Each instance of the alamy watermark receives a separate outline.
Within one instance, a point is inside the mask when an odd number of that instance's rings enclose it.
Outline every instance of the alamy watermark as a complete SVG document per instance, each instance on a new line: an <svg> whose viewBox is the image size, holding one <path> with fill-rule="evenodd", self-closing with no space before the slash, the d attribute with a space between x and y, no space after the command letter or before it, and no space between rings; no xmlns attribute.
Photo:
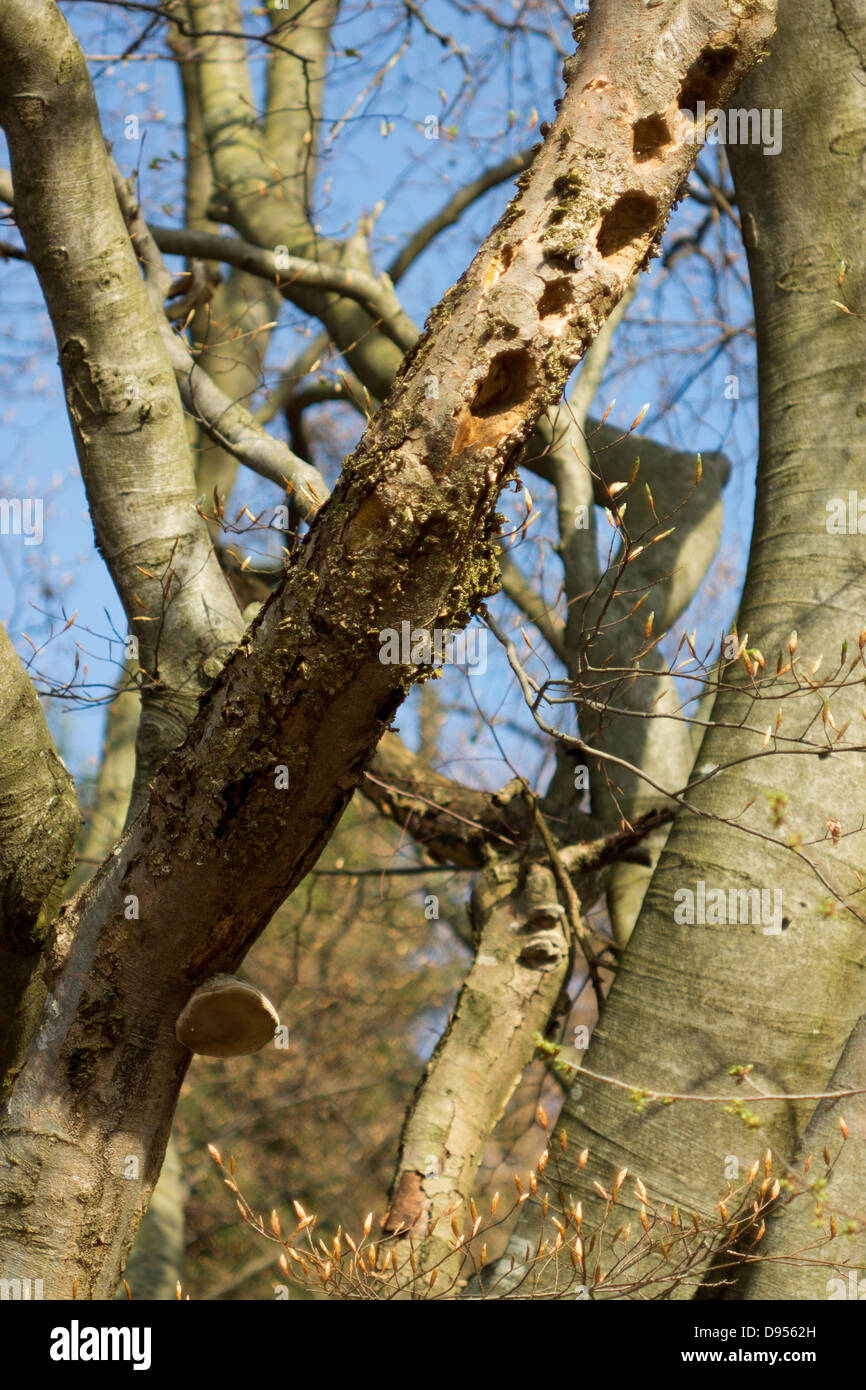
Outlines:
<svg viewBox="0 0 866 1390"><path fill-rule="evenodd" d="M826 503L826 529L828 534L839 535L843 534L860 535L866 534L866 498L861 499L856 489L850 489L847 494L847 498L839 497L830 498Z"/></svg>
<svg viewBox="0 0 866 1390"><path fill-rule="evenodd" d="M51 1333L50 1358L54 1361L131 1361L134 1371L150 1369L151 1364L151 1351L152 1331L151 1327L100 1326L81 1326L77 1319L73 1319L69 1326L56 1326Z"/></svg>
<svg viewBox="0 0 866 1390"><path fill-rule="evenodd" d="M399 632L396 628L385 628L379 632L380 649L379 659L382 664L391 664L438 667L450 664L483 674L487 668L487 629L474 626L456 634L448 629L413 629L408 621L402 621Z"/></svg>
<svg viewBox="0 0 866 1390"><path fill-rule="evenodd" d="M782 112L781 108L743 109L723 110L715 108L708 109L704 100L697 100L695 113L683 112L692 127L686 137L688 143L733 144L753 144L762 146L764 155L777 155L782 149Z"/></svg>
<svg viewBox="0 0 866 1390"><path fill-rule="evenodd" d="M28 1277L22 1278L11 1278L1 1277L0 1282L0 1300L27 1301L43 1300L43 1282L41 1278L32 1279Z"/></svg>
<svg viewBox="0 0 866 1390"><path fill-rule="evenodd" d="M695 888L678 888L674 894L674 922L680 925L685 924L717 925L736 924L761 925L764 935L780 934L783 922L781 889L754 888L746 889L730 888L727 892L720 888L708 888L704 880L697 880Z"/></svg>
<svg viewBox="0 0 866 1390"><path fill-rule="evenodd" d="M859 1280L857 1276L857 1270L852 1268L847 1271L847 1281L840 1277L831 1278L826 1284L828 1300L853 1300L857 1301L866 1300L866 1280Z"/></svg>
<svg viewBox="0 0 866 1390"><path fill-rule="evenodd" d="M24 545L37 545L43 542L43 499L31 497L19 498L0 497L0 535L9 535L24 536Z"/></svg>

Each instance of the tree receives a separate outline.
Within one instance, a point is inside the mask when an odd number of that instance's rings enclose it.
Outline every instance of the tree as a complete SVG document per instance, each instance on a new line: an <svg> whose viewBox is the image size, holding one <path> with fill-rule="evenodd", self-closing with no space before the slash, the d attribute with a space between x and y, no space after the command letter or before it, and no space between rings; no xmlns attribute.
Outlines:
<svg viewBox="0 0 866 1390"><path fill-rule="evenodd" d="M707 1210L733 1156L744 1173L762 1145L747 1135L759 1120L761 1141L798 1168L839 1137L840 1103L815 1104L810 1095L861 1086L863 993L858 980L862 946L857 799L861 752L836 756L838 732L863 716L856 685L845 684L850 653L863 646L862 540L858 527L833 523L835 499L848 494L858 426L860 305L863 266L846 251L856 237L859 181L841 135L862 113L862 22L817 2L798 14L782 13L770 56L745 82L739 97L747 108L781 108L794 135L772 161L748 144L729 148L755 300L760 390L760 454L755 526L737 629L764 653L770 680L754 680L755 669L716 696L697 767L719 769L688 793L693 814L676 819L586 1062L591 1069L667 1092L730 1093L732 1064L752 1066L743 1097L746 1122L719 1106L684 1105L676 1124L658 1106L638 1115L623 1092L583 1077L563 1111L571 1149L591 1142L605 1172L629 1162L659 1196ZM807 1266L769 1260L744 1266L735 1287L740 1298L826 1298L829 1274L863 1267L862 1146L854 1143L821 1182L828 1206L794 1205L769 1227L768 1251L809 1250ZM783 896L784 914L773 934L711 923L679 927L669 908L677 888L709 876L721 888L774 884ZM824 748L802 757L802 738L821 720ZM573 1187L591 1215L599 1196L577 1172ZM862 1134L862 1095L844 1101L846 1120ZM753 759L757 728L768 728L774 756ZM804 198L819 168L825 193L818 208ZM833 1244L834 1200L851 1237ZM761 1091L776 1098L753 1106ZM820 79L811 61L818 44ZM828 673L816 677L822 655Z"/></svg>
<svg viewBox="0 0 866 1390"><path fill-rule="evenodd" d="M51 1292L111 1293L159 1169L188 1055L173 1026L192 992L215 973L232 972L319 856L356 785L432 859L477 870L471 905L476 958L406 1119L385 1233L403 1251L411 1232L427 1261L453 1257L438 1215L470 1197L485 1144L540 1039L567 1010L566 983L582 957L605 1015L563 1115L567 1182L593 1211L593 1182L637 1152L643 1180L670 1203L711 1209L751 1113L711 1103L739 1081L779 1098L756 1101L772 1148L791 1164L835 1116L819 1096L856 1086L861 999L855 837L848 812L828 799L854 790L862 749L845 735L857 695L859 540L828 532L817 496L845 494L860 319L850 146L835 134L840 98L815 121L810 30L789 24L751 80L759 113L778 105L815 142L814 161L731 143L737 200L750 257L760 355L762 459L753 553L733 649L697 654L687 702L659 642L690 602L718 544L727 459L666 448L589 417L612 332L636 272L650 261L696 156L695 127L730 98L773 32L771 4L651 6L627 17L596 0L544 143L524 160L516 196L418 339L388 277L375 273L366 236L321 237L310 214L331 4L275 8L269 19L266 118L256 120L239 7L224 0L154 10L169 27L188 105L185 227L148 224L132 185L105 153L87 65L62 15L49 3L7 6L0 24L11 181L5 191L50 313L96 537L126 611L141 702L127 831L75 895L64 900L78 818L74 790L53 750L30 680L10 651L4 661L4 742L29 752L3 769L10 828L4 848L4 1145L11 1162L0 1237L1 1265L44 1277ZM386 730L412 683L431 674L430 642L464 625L496 588L501 564L504 592L535 626L562 678L534 675L491 611L483 613L557 759L543 796L521 772L497 794L445 779ZM219 538L237 461L280 486L297 538L261 609L240 608ZM565 606L536 591L502 545L496 499L520 462L555 490ZM329 343L345 358L355 399L381 402L331 491L308 457L303 412L337 388L305 380ZM282 301L321 323L323 334L292 364L264 413L287 407L289 445L241 408ZM671 921L676 894L706 876L714 888L765 889L769 865L794 907L768 936L757 921ZM817 256L789 206L810 207L798 182L815 166L828 176L827 233ZM857 72L856 28L813 0L832 74ZM804 342L831 409L821 415L822 458L788 403L802 395ZM595 564L595 508L609 511L618 547L606 567ZM459 197L396 258L394 278L460 206ZM513 1245L519 1270L542 1209L528 1202ZM604 891L614 938L605 942L585 910ZM843 655L829 677L816 678L827 629ZM845 1208L853 1191L848 1149L833 1173ZM465 193L463 204L516 171L512 161ZM187 273L173 283L162 254L189 257ZM555 703L568 702L580 732L556 724ZM564 411L559 398L579 360L584 366ZM748 1294L759 1298L764 1266L749 1266ZM105 760L105 797L125 784ZM578 806L584 768L591 784L591 812ZM140 1157L140 1181L123 1176L129 1154ZM701 1093L667 1108L653 1096ZM234 267L213 292L213 263ZM575 1160L591 1135L594 1166ZM690 1293L705 1267L673 1285ZM226 351L223 322L240 330ZM211 514L192 505L216 492Z"/></svg>

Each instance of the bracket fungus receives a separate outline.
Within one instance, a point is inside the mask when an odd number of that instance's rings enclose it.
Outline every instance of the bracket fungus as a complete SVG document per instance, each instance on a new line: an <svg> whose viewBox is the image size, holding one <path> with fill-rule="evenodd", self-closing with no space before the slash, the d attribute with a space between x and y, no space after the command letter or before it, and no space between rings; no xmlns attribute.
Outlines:
<svg viewBox="0 0 866 1390"><path fill-rule="evenodd" d="M275 1008L260 990L229 975L222 974L213 977L195 991L178 1017L175 1030L178 1041L194 1053L214 1057L247 1055L257 1052L272 1039L280 1021Z"/></svg>

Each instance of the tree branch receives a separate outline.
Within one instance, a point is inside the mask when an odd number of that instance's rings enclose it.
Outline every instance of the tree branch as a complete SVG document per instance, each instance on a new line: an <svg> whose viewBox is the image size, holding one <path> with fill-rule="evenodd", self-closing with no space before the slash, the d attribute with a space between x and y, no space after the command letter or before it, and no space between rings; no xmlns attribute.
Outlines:
<svg viewBox="0 0 866 1390"><path fill-rule="evenodd" d="M4 78L0 112L10 151L16 219L42 288L56 337L69 414L96 536L139 648L142 697L133 806L140 807L153 772L167 751L183 739L200 690L209 682L199 665L213 652L233 647L243 629L236 606L215 557L205 524L195 511L195 483L177 385L117 204L86 63L80 49L54 7L41 0L32 14L49 47L40 48L34 34L20 31L18 4L8 7L0 26ZM20 95L22 62L29 75L26 94ZM56 62L63 61L63 82L56 81Z"/></svg>
<svg viewBox="0 0 866 1390"><path fill-rule="evenodd" d="M363 306L403 352L417 342L418 330L400 304L389 281L350 267L345 268L284 253L279 255L240 239L186 228L151 226L151 233L159 249L165 253L223 262L267 280L289 298L294 285L336 293Z"/></svg>

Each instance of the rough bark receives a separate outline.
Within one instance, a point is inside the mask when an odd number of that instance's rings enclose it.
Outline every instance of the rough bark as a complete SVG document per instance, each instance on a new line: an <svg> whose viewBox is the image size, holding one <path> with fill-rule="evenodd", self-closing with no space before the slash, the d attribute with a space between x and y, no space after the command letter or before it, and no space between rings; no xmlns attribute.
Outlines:
<svg viewBox="0 0 866 1390"><path fill-rule="evenodd" d="M136 734L140 715L140 699L135 688L130 688L134 667L128 664L119 679L117 692L108 709L105 740L93 805L88 814L75 871L66 884L66 895L90 879L96 865L106 857L121 837L134 778ZM182 1165L176 1145L169 1139L165 1160L123 1273L137 1300L175 1299L177 1281L183 1279L184 1245L184 1198ZM120 1283L115 1297L126 1299L126 1289Z"/></svg>
<svg viewBox="0 0 866 1390"><path fill-rule="evenodd" d="M130 1294L134 1301L168 1301L176 1298L178 1284L183 1285L185 1258L185 1189L181 1156L173 1137L168 1142L161 1170L123 1272L123 1279L115 1293L116 1300L126 1299Z"/></svg>
<svg viewBox="0 0 866 1390"><path fill-rule="evenodd" d="M4 628L0 625L0 1090L6 1090L16 1073L46 993L37 971L51 922L60 904L63 888L72 869L80 818L73 780L56 751L33 686Z"/></svg>

